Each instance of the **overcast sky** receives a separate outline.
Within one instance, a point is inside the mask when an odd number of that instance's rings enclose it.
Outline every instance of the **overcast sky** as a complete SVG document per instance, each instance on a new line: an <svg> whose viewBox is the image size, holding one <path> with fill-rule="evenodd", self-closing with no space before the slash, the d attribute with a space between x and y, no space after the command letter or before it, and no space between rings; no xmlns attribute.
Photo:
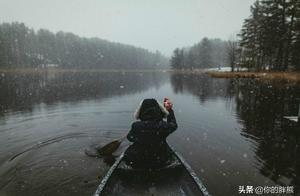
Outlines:
<svg viewBox="0 0 300 196"><path fill-rule="evenodd" d="M193 45L204 37L227 39L233 34L238 33L242 25L244 19L250 15L250 7L254 2L254 0L0 0L0 22L10 22L14 21L23 22L28 26L35 29L45 28L55 32L59 31L72 32L78 35L86 37L96 37L122 43L130 44L152 50L153 51L158 50L167 55L171 55L173 48Z"/></svg>

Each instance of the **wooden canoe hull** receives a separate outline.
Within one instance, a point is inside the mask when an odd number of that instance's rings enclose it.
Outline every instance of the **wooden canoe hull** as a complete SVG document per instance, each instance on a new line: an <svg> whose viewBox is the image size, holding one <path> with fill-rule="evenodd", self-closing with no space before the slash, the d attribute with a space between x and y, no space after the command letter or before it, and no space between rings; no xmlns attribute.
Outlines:
<svg viewBox="0 0 300 196"><path fill-rule="evenodd" d="M137 196L150 195L161 196L173 195L171 196L182 195L186 196L201 195L208 196L209 194L205 187L194 171L192 169L184 160L181 155L172 148L171 149L173 153L174 162L166 167L160 169L150 170L133 169L127 166L123 160L124 153L119 157L103 179L93 196L106 196L123 195Z"/></svg>

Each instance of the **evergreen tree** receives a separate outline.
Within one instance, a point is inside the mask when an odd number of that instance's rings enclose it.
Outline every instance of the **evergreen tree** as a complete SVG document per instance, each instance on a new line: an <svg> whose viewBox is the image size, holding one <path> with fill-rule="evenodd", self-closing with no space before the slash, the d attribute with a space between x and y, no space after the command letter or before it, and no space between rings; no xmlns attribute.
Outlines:
<svg viewBox="0 0 300 196"><path fill-rule="evenodd" d="M294 0L293 0L290 2L294 5L292 11L293 23L291 25L291 64L296 70L300 71L300 1Z"/></svg>
<svg viewBox="0 0 300 196"><path fill-rule="evenodd" d="M262 1L257 0L251 8L251 16L245 20L240 36L241 36L241 45L243 49L245 57L242 63L257 70L266 69L285 71L290 67L297 67L297 53L297 36L299 33L299 20L298 16L299 10L299 1L295 0L260 0Z"/></svg>
<svg viewBox="0 0 300 196"><path fill-rule="evenodd" d="M28 28L22 23L4 23L0 25L0 67L46 67L55 65L64 68L101 68L112 69L151 68L162 68L166 67L169 60L158 52L154 53L144 49L128 45L111 42L97 38L93 38L89 39L80 37L71 33L59 32L55 34L45 29L41 29L36 32L33 30Z"/></svg>
<svg viewBox="0 0 300 196"><path fill-rule="evenodd" d="M211 57L212 52L212 48L210 40L207 38L203 38L199 46L199 51L196 62L198 68L207 68L212 67L212 55Z"/></svg>
<svg viewBox="0 0 300 196"><path fill-rule="evenodd" d="M175 69L180 69L184 68L184 60L183 49L176 48L173 53L173 56L171 58L171 67Z"/></svg>
<svg viewBox="0 0 300 196"><path fill-rule="evenodd" d="M171 67L176 68L192 69L196 68L200 69L209 68L215 67L226 66L226 57L226 42L223 41L219 39L213 39L203 38L200 42L190 47L180 49L178 48L174 50L174 52L173 56L171 60Z"/></svg>

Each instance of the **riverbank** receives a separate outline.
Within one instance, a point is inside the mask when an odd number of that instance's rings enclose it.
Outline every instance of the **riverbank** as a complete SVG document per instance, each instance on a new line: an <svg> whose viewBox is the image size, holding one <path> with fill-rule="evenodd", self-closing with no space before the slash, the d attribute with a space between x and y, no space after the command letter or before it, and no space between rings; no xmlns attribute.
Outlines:
<svg viewBox="0 0 300 196"><path fill-rule="evenodd" d="M75 68L3 68L1 69L0 70L0 74L3 73L22 73L20 74L41 73L49 72L56 73L81 73L79 72L87 73L91 73L93 72L98 73L102 73L121 72L167 72L170 70L168 69L97 69L93 68L89 69Z"/></svg>
<svg viewBox="0 0 300 196"><path fill-rule="evenodd" d="M63 68L56 68L50 67L52 68L4 68L0 69L0 74L13 73L29 74L51 73L81 73L79 72L88 73L104 73L119 72L130 73L153 72L168 72L178 74L182 74L186 75L193 74L207 74L215 78L248 78L266 80L273 80L300 83L300 72L258 72L238 71L234 72L226 71L213 71L205 69L195 69L191 70L189 69L185 70L171 69L165 68L167 69L97 69L93 68L89 69Z"/></svg>
<svg viewBox="0 0 300 196"><path fill-rule="evenodd" d="M226 72L208 71L210 72L205 72L212 77L219 78L249 78L267 80L278 80L290 82L300 82L300 72Z"/></svg>

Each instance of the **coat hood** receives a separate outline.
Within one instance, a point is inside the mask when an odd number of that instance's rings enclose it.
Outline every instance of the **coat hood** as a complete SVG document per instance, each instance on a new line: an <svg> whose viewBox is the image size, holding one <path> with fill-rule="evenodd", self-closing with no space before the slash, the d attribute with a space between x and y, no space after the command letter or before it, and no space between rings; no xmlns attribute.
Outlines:
<svg viewBox="0 0 300 196"><path fill-rule="evenodd" d="M134 114L135 119L140 120L161 119L166 118L169 114L169 113L161 103L154 99L145 99L140 102L140 103Z"/></svg>

